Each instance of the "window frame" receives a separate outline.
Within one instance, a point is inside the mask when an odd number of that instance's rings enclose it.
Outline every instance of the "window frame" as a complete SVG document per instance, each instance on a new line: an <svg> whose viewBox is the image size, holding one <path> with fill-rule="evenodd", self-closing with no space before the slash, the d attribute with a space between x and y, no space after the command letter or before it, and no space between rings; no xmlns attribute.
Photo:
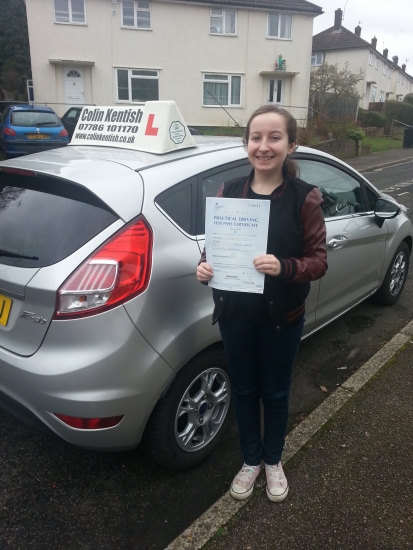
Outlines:
<svg viewBox="0 0 413 550"><path fill-rule="evenodd" d="M72 0L67 0L68 4L68 16L69 20L67 21L57 21L56 18L56 0L53 1L54 15L54 23L56 24L69 25L87 25L86 2L86 0L82 0L83 4L83 7L84 21L73 21L73 19Z"/></svg>
<svg viewBox="0 0 413 550"><path fill-rule="evenodd" d="M228 92L227 103L220 103L224 106L230 108L242 108L243 95L242 94L243 79L243 75L238 73L220 73L202 72L202 107L209 108L221 108L219 104L205 104L204 101L205 96L204 91L205 87L205 83L228 83ZM240 86L239 103L231 103L232 81L233 77L240 77ZM228 80L218 79L214 80L213 78L205 79L206 75L220 77L224 76L228 77Z"/></svg>
<svg viewBox="0 0 413 550"><path fill-rule="evenodd" d="M144 104L148 101L158 101L160 96L160 69L136 68L115 67L115 71L116 99L116 103L133 104ZM132 78L137 79L145 80L146 79L157 80L158 84L158 99L153 99L134 101L132 98ZM128 99L119 99L119 75L118 71L128 71ZM133 75L132 72L134 71L156 72L158 76L138 75Z"/></svg>
<svg viewBox="0 0 413 550"><path fill-rule="evenodd" d="M378 70L379 63L379 59L377 55L375 58L375 69Z"/></svg>
<svg viewBox="0 0 413 550"><path fill-rule="evenodd" d="M370 50L369 55L369 61L368 61L370 66L372 66L373 62L373 54Z"/></svg>
<svg viewBox="0 0 413 550"><path fill-rule="evenodd" d="M370 102L374 103L376 98L377 90L377 86L373 85L372 86L371 88L370 99L371 97Z"/></svg>
<svg viewBox="0 0 413 550"><path fill-rule="evenodd" d="M322 64L324 60L324 52L315 52L311 57L311 66L314 67L318 66ZM321 60L318 64L317 61L317 56L321 56ZM314 58L314 62L313 64L313 60Z"/></svg>
<svg viewBox="0 0 413 550"><path fill-rule="evenodd" d="M379 101L380 103L385 101L385 90L382 90L381 88L380 92Z"/></svg>
<svg viewBox="0 0 413 550"><path fill-rule="evenodd" d="M212 8L211 6L209 17L209 34L215 36L237 36L238 10L234 9L218 8ZM235 15L235 19L234 32L225 32L226 26L226 18L228 12L233 12ZM222 32L212 32L212 19L213 17L217 18L222 16ZM221 14L215 13L214 15L213 11L217 12L221 10Z"/></svg>
<svg viewBox="0 0 413 550"><path fill-rule="evenodd" d="M266 39L277 40L287 40L292 41L293 14L287 14L276 12L267 12ZM290 37L281 37L280 34L281 26L281 22L283 17L290 17ZM272 15L277 16L278 18L278 35L276 36L270 34L270 19Z"/></svg>
<svg viewBox="0 0 413 550"><path fill-rule="evenodd" d="M151 31L152 29L152 1L143 2L139 0L122 0L121 5L121 28L130 30ZM124 22L124 3L134 3L134 14L133 12L134 21L133 25L126 25ZM149 27L138 26L138 12L144 12L149 13ZM139 3L143 4L144 3L150 6L147 8L139 8Z"/></svg>
<svg viewBox="0 0 413 550"><path fill-rule="evenodd" d="M344 166L340 165L329 159L315 157L312 154L306 153L295 152L291 154L291 159L295 161L304 160L302 161L308 160L330 166L344 173L348 176L353 178L359 184L364 204L363 206L368 208L363 212L358 212L336 216L325 217L325 223L332 222L340 219L347 218L374 216L374 208L371 208L371 202L367 192L367 189L378 198L380 197L367 181L359 174Z"/></svg>

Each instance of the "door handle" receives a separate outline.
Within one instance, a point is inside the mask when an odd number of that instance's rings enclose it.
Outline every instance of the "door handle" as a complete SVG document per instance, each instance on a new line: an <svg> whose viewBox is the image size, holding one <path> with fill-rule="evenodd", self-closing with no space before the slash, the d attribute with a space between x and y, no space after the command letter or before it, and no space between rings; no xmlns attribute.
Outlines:
<svg viewBox="0 0 413 550"><path fill-rule="evenodd" d="M346 245L347 241L347 238L343 236L336 236L329 240L328 245L329 248L334 249L339 249Z"/></svg>

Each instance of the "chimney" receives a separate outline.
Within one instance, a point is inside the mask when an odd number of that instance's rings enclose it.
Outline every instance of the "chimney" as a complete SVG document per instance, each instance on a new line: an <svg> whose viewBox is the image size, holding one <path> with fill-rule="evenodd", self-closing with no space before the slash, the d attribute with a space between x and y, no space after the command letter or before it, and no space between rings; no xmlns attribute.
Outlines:
<svg viewBox="0 0 413 550"><path fill-rule="evenodd" d="M334 30L339 30L341 29L341 25L343 12L340 8L336 10L335 11Z"/></svg>
<svg viewBox="0 0 413 550"><path fill-rule="evenodd" d="M377 38L375 37L371 39L371 44L374 49L376 49L377 43Z"/></svg>
<svg viewBox="0 0 413 550"><path fill-rule="evenodd" d="M355 35L359 37L361 36L361 27L358 25L355 29Z"/></svg>
<svg viewBox="0 0 413 550"><path fill-rule="evenodd" d="M398 56L393 56L392 59L396 66L397 64L398 66Z"/></svg>
<svg viewBox="0 0 413 550"><path fill-rule="evenodd" d="M402 64L402 71L406 72L406 64Z"/></svg>
<svg viewBox="0 0 413 550"><path fill-rule="evenodd" d="M388 56L388 50L387 48L383 50L383 55L387 60Z"/></svg>

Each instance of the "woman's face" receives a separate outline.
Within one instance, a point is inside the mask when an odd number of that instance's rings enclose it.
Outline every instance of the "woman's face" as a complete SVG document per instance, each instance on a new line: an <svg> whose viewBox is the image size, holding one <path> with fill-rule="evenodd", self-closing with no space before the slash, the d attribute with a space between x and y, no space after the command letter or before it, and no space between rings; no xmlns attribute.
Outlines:
<svg viewBox="0 0 413 550"><path fill-rule="evenodd" d="M272 173L276 176L282 175L282 166L287 154L292 153L296 145L296 141L289 145L285 118L281 115L277 113L265 113L255 117L250 124L250 132L247 147L248 157L256 172Z"/></svg>

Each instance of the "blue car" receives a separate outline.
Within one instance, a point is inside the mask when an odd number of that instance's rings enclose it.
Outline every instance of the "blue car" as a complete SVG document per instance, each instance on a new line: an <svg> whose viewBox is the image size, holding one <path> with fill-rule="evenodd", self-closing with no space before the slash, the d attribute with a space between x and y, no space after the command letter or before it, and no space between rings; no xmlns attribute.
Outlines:
<svg viewBox="0 0 413 550"><path fill-rule="evenodd" d="M0 120L0 147L3 151L6 158L14 157L65 146L69 141L68 133L61 121L54 111L50 108L45 106L31 105L11 105L4 110Z"/></svg>

